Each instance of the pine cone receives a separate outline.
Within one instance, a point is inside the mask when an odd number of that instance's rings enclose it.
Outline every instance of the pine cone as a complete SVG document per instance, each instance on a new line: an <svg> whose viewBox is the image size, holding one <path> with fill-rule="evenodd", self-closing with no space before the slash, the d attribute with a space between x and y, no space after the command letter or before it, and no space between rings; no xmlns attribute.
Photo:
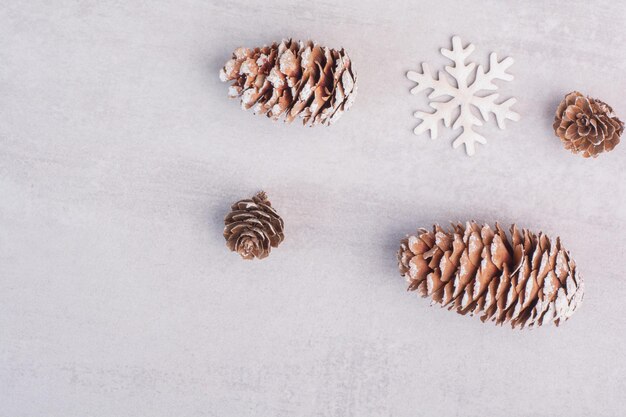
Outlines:
<svg viewBox="0 0 626 417"><path fill-rule="evenodd" d="M624 129L624 123L617 118L610 106L599 100L584 96L580 93L575 91L566 95L557 110L553 127L556 134L564 144L566 149L570 150L574 153L582 153L583 158L594 157L603 152L611 151L620 141L620 137Z"/></svg>
<svg viewBox="0 0 626 417"><path fill-rule="evenodd" d="M252 108L255 114L261 114L276 120L282 117L287 122L291 122L298 116L303 119L303 124L321 124L328 125L336 121L353 103L357 93L356 79L350 60L344 49L338 50L323 47L312 41L298 42L291 40L283 40L280 44L276 43L259 48L239 48L235 50L232 57L220 71L220 79L225 82L233 81L229 91L229 97L241 97L241 105L244 110Z"/></svg>
<svg viewBox="0 0 626 417"><path fill-rule="evenodd" d="M499 324L510 322L512 327L537 326L553 321L557 326L572 315L583 299L584 285L582 278L577 274L576 267L568 252L563 249L559 237L554 242L541 232L537 235L525 229L519 229L515 224L510 227L510 239L497 222L494 231L487 224L481 227L474 222L465 224L453 224L448 232L435 224L431 232L421 228L415 236L410 236L403 240L398 255L400 274L405 276L409 284L408 290L417 290L421 296L431 298L431 305L437 303L460 314L481 314L481 321L491 320Z"/></svg>
<svg viewBox="0 0 626 417"><path fill-rule="evenodd" d="M231 206L231 212L224 218L225 226L223 234L231 251L237 251L243 259L252 259L256 257L260 259L267 257L270 253L272 247L277 247L284 239L284 222L271 205L265 192L260 192L250 199L246 199L239 201Z"/></svg>

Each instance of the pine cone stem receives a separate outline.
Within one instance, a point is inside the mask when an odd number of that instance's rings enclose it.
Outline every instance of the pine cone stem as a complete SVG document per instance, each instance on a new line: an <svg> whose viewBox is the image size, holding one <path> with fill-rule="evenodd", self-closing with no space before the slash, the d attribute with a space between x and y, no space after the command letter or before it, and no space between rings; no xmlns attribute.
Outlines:
<svg viewBox="0 0 626 417"><path fill-rule="evenodd" d="M271 205L271 204L268 199L267 195L265 191L260 191L254 196L257 198L262 202L267 203L265 204Z"/></svg>

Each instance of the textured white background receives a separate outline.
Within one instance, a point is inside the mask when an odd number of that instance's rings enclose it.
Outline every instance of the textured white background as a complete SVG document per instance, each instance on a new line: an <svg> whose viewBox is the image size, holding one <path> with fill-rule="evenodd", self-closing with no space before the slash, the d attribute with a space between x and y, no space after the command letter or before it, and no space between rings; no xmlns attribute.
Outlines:
<svg viewBox="0 0 626 417"><path fill-rule="evenodd" d="M263 1L0 1L0 416L481 416L618 416L626 406L625 356L626 144L592 161L565 152L551 130L553 111L563 95L574 88L605 100L625 119L626 7L622 2L404 1ZM406 288L396 269L395 253L400 239L420 226L470 219L492 222L498 220L561 236L587 280L585 304L565 326L520 333L433 308ZM273 123L240 110L216 75L234 47L261 45L287 36L347 47L359 74L360 91L354 107L333 128L305 128ZM514 57L515 82L503 85L503 97L516 96L522 120L499 132L493 121L479 130L490 140L472 159L452 147L449 133L434 141L413 135L413 111L424 108L424 101L408 93L412 83L403 75L424 61L445 64L438 51L455 33L477 45L476 59L484 63L490 51ZM230 203L264 188L287 223L286 242L264 262L244 262L225 248L221 232Z"/></svg>

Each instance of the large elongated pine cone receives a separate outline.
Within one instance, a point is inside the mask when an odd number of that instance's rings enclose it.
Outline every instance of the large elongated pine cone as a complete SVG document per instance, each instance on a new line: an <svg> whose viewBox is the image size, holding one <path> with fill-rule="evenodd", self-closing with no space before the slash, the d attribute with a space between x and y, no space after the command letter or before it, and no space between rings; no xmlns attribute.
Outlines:
<svg viewBox="0 0 626 417"><path fill-rule="evenodd" d="M234 203L231 207L231 211L224 219L225 226L223 234L229 249L238 253L243 259L264 258L269 255L272 247L277 247L284 239L284 221L272 207L265 192L260 192L250 199L245 199Z"/></svg>
<svg viewBox="0 0 626 417"><path fill-rule="evenodd" d="M241 107L246 110L252 108L255 114L260 114L276 120L282 118L288 123L298 117L302 118L304 124L321 124L328 125L340 118L344 111L352 106L357 91L356 78L350 59L344 49L338 50L323 47L312 41L298 42L291 40L284 41L259 48L237 48L231 58L220 71L220 79L225 82L232 81L228 96L235 98L241 96Z"/></svg>
<svg viewBox="0 0 626 417"><path fill-rule="evenodd" d="M512 224L509 237L497 223L494 230L488 225L480 226L474 222L465 224L453 224L448 232L435 224L431 232L421 228L417 234L402 240L398 256L400 273L409 281L408 290L416 290L422 296L431 298L431 304L437 304L461 314L480 315L482 321L490 320L500 324L508 322L514 327L531 327L554 322L557 326L569 318L581 303L583 298L584 284L568 251L563 248L559 238L554 241L542 233L536 234Z"/></svg>
<svg viewBox="0 0 626 417"><path fill-rule="evenodd" d="M624 124L614 113L612 108L602 101L584 96L577 91L567 94L558 107L553 125L556 134L561 140L566 148L573 153L581 153L583 157L597 157L600 153L612 151L620 141L620 137L624 130Z"/></svg>

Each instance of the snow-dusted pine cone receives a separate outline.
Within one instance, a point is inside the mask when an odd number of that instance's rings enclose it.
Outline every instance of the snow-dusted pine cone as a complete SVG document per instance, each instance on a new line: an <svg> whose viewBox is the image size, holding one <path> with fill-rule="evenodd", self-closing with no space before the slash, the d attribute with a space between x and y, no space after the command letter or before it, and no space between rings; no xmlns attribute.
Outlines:
<svg viewBox="0 0 626 417"><path fill-rule="evenodd" d="M303 118L303 124L320 124L329 125L338 119L353 103L357 93L356 78L350 59L344 49L338 50L323 47L312 41L298 42L291 40L283 40L282 42L258 48L239 48L235 50L232 57L220 71L220 79L225 82L232 81L228 96L235 98L241 96L241 107L246 110L252 108L255 114L265 115L275 120L282 118L287 122L291 122L297 117Z"/></svg>
<svg viewBox="0 0 626 417"><path fill-rule="evenodd" d="M284 222L273 208L265 192L260 192L250 199L245 199L237 202L231 206L231 211L225 218L225 226L223 234L231 251L238 252L243 259L252 259L256 257L260 259L267 257L270 253L272 247L277 247L284 239Z"/></svg>
<svg viewBox="0 0 626 417"><path fill-rule="evenodd" d="M500 324L510 322L513 328L533 327L552 322L558 325L569 318L583 300L584 284L568 251L563 248L559 238L554 241L542 233L536 234L512 224L509 235L496 223L495 229L469 222L465 225L455 223L447 231L435 224L431 232L421 228L417 234L402 240L398 256L400 273L409 281L408 290L417 290L421 296L431 298L431 305L435 303L461 314L480 315L482 321L490 320Z"/></svg>
<svg viewBox="0 0 626 417"><path fill-rule="evenodd" d="M553 127L556 134L564 144L566 149L570 150L574 153L582 153L583 158L594 157L603 152L611 151L620 141L620 137L624 129L624 124L614 113L612 108L602 101L588 97L584 97L581 93L575 91L566 95L557 110Z"/></svg>

